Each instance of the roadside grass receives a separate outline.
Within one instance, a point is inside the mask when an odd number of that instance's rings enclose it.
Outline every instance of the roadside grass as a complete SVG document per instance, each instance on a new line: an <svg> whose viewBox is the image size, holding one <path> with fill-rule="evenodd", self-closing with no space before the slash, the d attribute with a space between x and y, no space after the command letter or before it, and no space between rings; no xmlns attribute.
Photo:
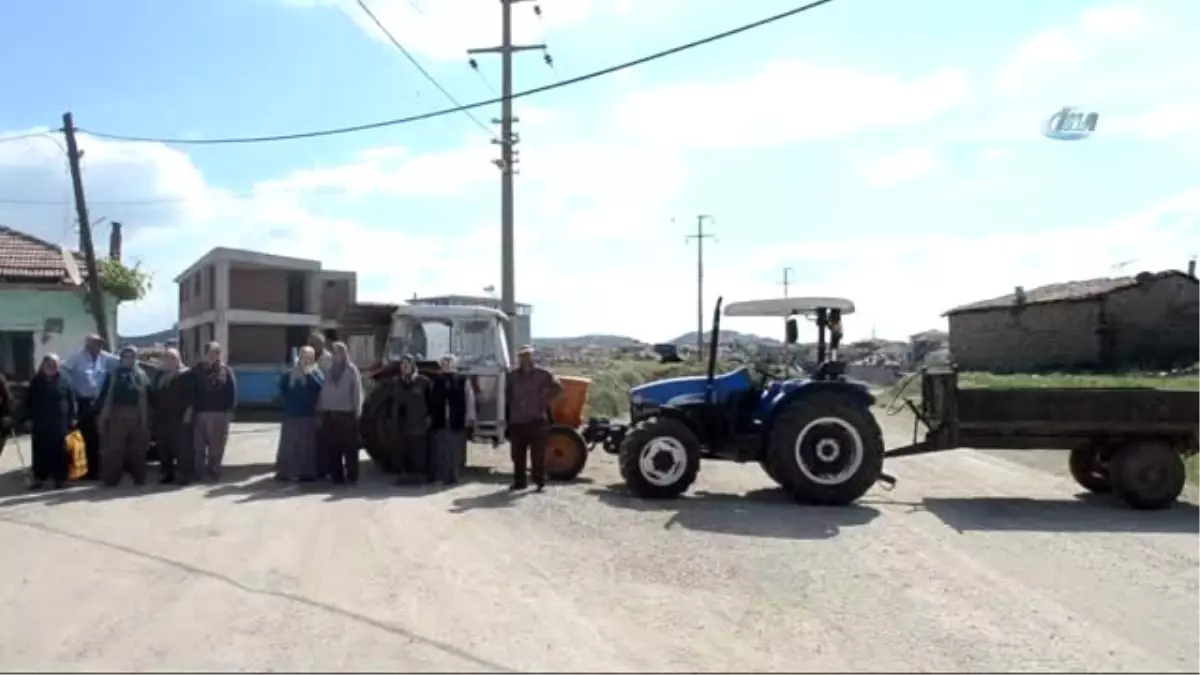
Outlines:
<svg viewBox="0 0 1200 675"><path fill-rule="evenodd" d="M595 417L616 418L628 414L628 390L632 387L651 381L683 376L704 374L707 370L705 364L692 361L669 364L663 364L656 361L639 361L629 360L583 365L556 364L552 369L558 375L583 377L591 380L584 418Z"/></svg>

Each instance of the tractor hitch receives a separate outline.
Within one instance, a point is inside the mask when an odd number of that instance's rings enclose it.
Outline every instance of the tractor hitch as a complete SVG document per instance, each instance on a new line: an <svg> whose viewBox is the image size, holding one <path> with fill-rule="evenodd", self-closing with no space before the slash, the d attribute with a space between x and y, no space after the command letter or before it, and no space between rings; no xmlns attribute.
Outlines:
<svg viewBox="0 0 1200 675"><path fill-rule="evenodd" d="M628 426L622 423L614 422L605 418L592 417L588 419L581 432L584 439L591 449L601 444L606 453L615 455L619 453L619 448L628 430Z"/></svg>

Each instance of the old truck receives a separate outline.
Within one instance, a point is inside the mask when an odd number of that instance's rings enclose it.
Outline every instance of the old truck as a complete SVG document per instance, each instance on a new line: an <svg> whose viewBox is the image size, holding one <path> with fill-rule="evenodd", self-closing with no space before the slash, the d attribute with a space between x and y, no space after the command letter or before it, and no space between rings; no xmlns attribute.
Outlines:
<svg viewBox="0 0 1200 675"><path fill-rule="evenodd" d="M1093 493L1112 493L1134 509L1157 509L1169 506L1180 496L1187 480L1183 459L1197 454L1197 433L1200 426L1200 392L1144 388L974 388L960 386L958 373L952 368L927 369L920 374L921 402L904 401L914 415L913 444L887 451L884 457L892 459L958 448L1031 449L1060 449L1068 451L1067 463L1072 476L1079 485ZM924 439L918 439L921 424L925 429Z"/></svg>
<svg viewBox="0 0 1200 675"><path fill-rule="evenodd" d="M399 441L395 407L387 384L398 374L397 363L404 354L415 356L418 370L427 376L439 373L441 356L455 354L459 372L467 376L476 400L477 412L473 441L498 447L507 437L506 377L511 366L503 328L507 316L495 309L479 306L372 305L361 304L352 306L343 319L348 347L354 360L363 368L367 395L361 422L361 435L366 451L380 469L391 474L397 469ZM564 378L566 390L550 411L554 421L546 451L547 477L559 481L572 480L584 469L588 455L588 444L605 435L609 425L584 427L582 419L589 382L580 378Z"/></svg>

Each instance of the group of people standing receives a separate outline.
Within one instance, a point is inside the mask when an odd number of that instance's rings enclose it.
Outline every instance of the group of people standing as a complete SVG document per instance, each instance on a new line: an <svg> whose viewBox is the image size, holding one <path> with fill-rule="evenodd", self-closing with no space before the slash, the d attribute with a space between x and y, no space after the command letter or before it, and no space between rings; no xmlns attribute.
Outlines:
<svg viewBox="0 0 1200 675"><path fill-rule="evenodd" d="M100 480L105 486L117 486L126 472L138 486L147 481L147 457L153 432L161 469L161 483L185 485L197 480L218 481L238 396L237 381L231 368L225 364L220 343L208 343L205 361L188 368L175 347L166 348L159 373L152 379L139 364L136 348L124 347L115 356L103 349L103 340L89 335L83 349L62 362L56 354L46 355L32 380L19 418L14 417L12 395L0 379L0 434L22 425L31 431L33 488L39 489L49 480L57 490L65 486L69 469L63 438L77 428L84 439L88 467L84 480ZM284 417L276 453L275 480L312 481L328 477L334 484L356 483L359 476L360 422L364 395L361 375L343 342L334 342L327 351L323 336L315 333L279 382ZM399 365L399 376L380 384L393 389L388 399L395 408L387 417L400 429L399 483L458 482L477 415L474 391L467 377L458 372L454 356L442 357L438 374L427 376L418 371L414 357L405 355ZM515 491L527 487L527 466L538 491L545 486L544 454L549 423L546 410L563 389L554 374L533 364L532 348L523 348L507 381L508 418Z"/></svg>
<svg viewBox="0 0 1200 675"><path fill-rule="evenodd" d="M123 347L117 356L105 351L100 336L88 336L83 349L63 361L54 353L45 356L31 381L19 419L11 419L10 425L29 428L32 444L32 489L39 489L49 480L56 489L64 488L69 470L63 439L72 429L78 429L84 440L87 470L82 480L99 481L109 487L118 485L127 473L140 486L147 481L147 457L153 432L162 471L161 482L187 484L196 480L218 480L237 397L237 384L232 370L223 362L221 345L209 343L205 361L189 369L182 362L178 350L170 346L164 354L161 371L152 379L139 364L136 348Z"/></svg>

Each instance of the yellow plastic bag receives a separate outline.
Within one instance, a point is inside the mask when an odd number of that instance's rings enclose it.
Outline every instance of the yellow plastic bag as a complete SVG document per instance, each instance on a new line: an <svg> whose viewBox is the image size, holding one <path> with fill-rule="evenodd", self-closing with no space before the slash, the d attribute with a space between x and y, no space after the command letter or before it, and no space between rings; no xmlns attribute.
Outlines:
<svg viewBox="0 0 1200 675"><path fill-rule="evenodd" d="M87 475L88 467L83 436L79 430L73 430L64 438L64 447L67 455L69 480L77 480Z"/></svg>

